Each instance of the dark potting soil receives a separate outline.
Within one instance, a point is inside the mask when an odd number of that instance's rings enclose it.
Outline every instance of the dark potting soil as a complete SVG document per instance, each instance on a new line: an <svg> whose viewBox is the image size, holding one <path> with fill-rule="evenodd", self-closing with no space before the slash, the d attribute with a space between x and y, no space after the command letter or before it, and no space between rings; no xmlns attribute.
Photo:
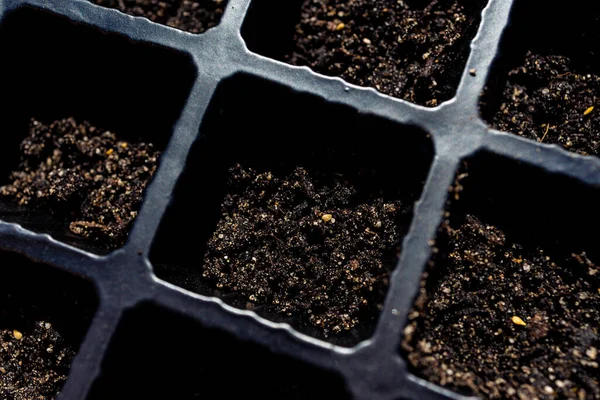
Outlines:
<svg viewBox="0 0 600 400"><path fill-rule="evenodd" d="M270 172L261 172L238 164L231 168L227 194L222 205L222 217L209 241L203 269L203 277L214 287L226 292L235 292L248 301L247 308L263 307L273 314L288 317L297 317L304 324L315 327L326 335L347 331L378 314L388 285L388 277L397 253L401 232L397 222L401 215L412 212L412 204L405 204L398 201L387 201L377 195L357 200L357 189L341 176L323 176L298 166L288 174L276 175Z"/></svg>
<svg viewBox="0 0 600 400"><path fill-rule="evenodd" d="M68 344L49 322L39 321L22 331L15 329L0 329L0 398L13 400L54 399L58 394L67 378L71 362L75 354L74 348Z"/></svg>
<svg viewBox="0 0 600 400"><path fill-rule="evenodd" d="M121 246L125 241L131 224L137 214L144 190L156 170L159 153L152 145L141 142L133 143L121 140L112 132L97 128L84 121L76 122L72 117L47 124L32 119L29 134L21 144L22 155L20 164L10 176L11 183L0 188L0 195L12 198L19 204L50 212L66 220L71 232L80 236L105 242L114 247Z"/></svg>
<svg viewBox="0 0 600 400"><path fill-rule="evenodd" d="M483 7L487 4L487 0L375 0L305 0L302 6L301 19L296 28L294 50L285 59L292 64L308 66L317 72L328 75L339 76L353 84L375 88L383 93L422 105L435 106L453 97L468 56L470 41L475 36Z"/></svg>
<svg viewBox="0 0 600 400"><path fill-rule="evenodd" d="M484 224L474 216L468 214L455 228L447 222L442 229L447 245L443 255L430 265L423 278L419 295L410 314L402 346L412 367L420 375L431 381L453 389L487 398L534 399L600 399L599 363L600 337L600 268L587 258L585 253L559 256L537 248L527 248L513 242L498 228Z"/></svg>
<svg viewBox="0 0 600 400"><path fill-rule="evenodd" d="M90 0L95 3L107 7L114 8L131 15L136 16L143 16L155 22L193 33L201 33L217 25L223 13L226 2L225 0Z"/></svg>
<svg viewBox="0 0 600 400"><path fill-rule="evenodd" d="M573 66L570 58L562 55L544 54L528 52L523 63L509 72L498 109L493 111L488 119L489 123L496 129L512 133L541 142L558 144L569 150L585 155L598 155L600 144L600 109L597 108L596 101L600 96L600 77L587 69L579 70Z"/></svg>

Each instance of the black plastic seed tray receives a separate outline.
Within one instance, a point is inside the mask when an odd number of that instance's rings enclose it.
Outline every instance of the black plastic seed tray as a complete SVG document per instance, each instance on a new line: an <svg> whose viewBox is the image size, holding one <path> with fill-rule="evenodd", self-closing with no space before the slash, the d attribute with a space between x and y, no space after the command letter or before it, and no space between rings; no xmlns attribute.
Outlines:
<svg viewBox="0 0 600 400"><path fill-rule="evenodd" d="M59 399L164 398L263 398L384 399L463 398L411 374L400 352L403 330L423 272L432 256L438 228L444 216L452 185L465 160L470 160L462 207L482 211L520 230L594 246L595 236L584 233L587 227L597 228L597 188L600 184L600 160L490 129L479 114L480 95L488 83L490 90L503 81L513 42L527 42L522 25L537 12L524 1L490 0L484 11L467 60L457 60L461 78L454 97L434 108L423 107L267 57L271 39L279 46L290 29L284 16L294 12L297 2L272 2L282 14L262 16L267 0L228 0L220 24L201 34L192 34L80 0L0 0L0 32L2 117L0 127L4 139L1 176L7 177L17 158L17 150L30 116L78 115L124 132L133 132L165 150L125 246L112 252L68 233L61 222L3 199L0 203L0 262L3 282L37 282L32 297L52 305L51 312L72 321L79 348ZM387 182L406 189L418 197L380 315L344 337L323 337L289 319L273 317L246 309L234 300L196 284L194 269L215 226L226 178L221 167L240 160L275 165L284 162L349 165L346 154L358 154L360 161L384 170ZM77 306L73 311L53 296L74 296ZM85 278L80 284L69 275ZM35 269L23 274L21 266ZM338 146L334 157L328 150Z"/></svg>

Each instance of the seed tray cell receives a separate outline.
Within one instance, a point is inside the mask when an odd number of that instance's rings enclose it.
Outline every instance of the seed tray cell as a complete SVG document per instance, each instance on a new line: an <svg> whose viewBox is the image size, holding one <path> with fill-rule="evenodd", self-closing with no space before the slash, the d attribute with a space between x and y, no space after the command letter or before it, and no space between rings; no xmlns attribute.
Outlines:
<svg viewBox="0 0 600 400"><path fill-rule="evenodd" d="M366 1L343 1L315 2L299 0L288 1L282 5L269 0L257 0L252 3L242 29L242 34L250 50L259 54L292 64L309 66L317 72L332 76L340 76L352 83L362 86L375 88L383 93L418 104L433 107L454 96L469 53L469 45L479 26L481 12L487 1L398 1L385 0L374 3Z"/></svg>
<svg viewBox="0 0 600 400"><path fill-rule="evenodd" d="M0 75L5 112L0 127L6 139L1 165L3 185L18 163L21 144L31 117L51 121L72 117L154 144L162 155L124 245L117 248L68 233L68 223L34 208L18 208L7 198L0 202L0 249L18 261L2 258L1 267L9 272L3 282L19 282L10 271L35 259L37 272L28 274L28 280L59 287L74 275L91 280L98 294L98 311L80 314L61 309L78 327L77 353L58 399L132 398L141 393L151 398L208 396L237 391L236 385L216 386L221 379L234 378L248 398L288 398L290 389L296 398L413 399L463 399L470 393L449 390L411 367L403 348L404 332L426 268L444 251L439 231L447 217L475 213L487 223L498 223L512 233L530 232L544 243L593 257L594 234L583 235L584 227L597 225L594 210L600 178L600 159L573 153L560 147L493 129L487 124L505 76L514 66L504 62L512 42L526 45L527 39L511 33L528 26L525 2L498 0L478 3L470 17L474 19L451 75L436 77L437 83L453 89L434 106L418 99L404 100L287 62L302 3L247 0L220 2L224 13L212 16L210 28L189 32L85 0L0 0ZM247 294L218 287L202 274L203 261L221 232L224 205L231 196L231 168L238 164L278 178L301 167L329 182L354 182L358 198L381 195L408 205L406 213L390 225L397 230L398 240L374 257L385 269L385 280L359 318L345 329L325 331L302 313L289 315L253 301ZM564 15L564 25L583 26L592 22ZM337 216L321 212L314 218L328 224ZM579 52L576 63L587 63L593 55ZM464 161L469 169L459 191L455 180L465 172ZM406 1L412 7L426 6L426 1ZM362 180L366 171L377 179ZM551 43L542 36L535 43ZM55 280L43 278L57 272ZM282 10L274 20L273 9Z"/></svg>
<svg viewBox="0 0 600 400"><path fill-rule="evenodd" d="M206 328L194 321L175 312L145 303L125 313L116 333L102 368L103 372L94 385L90 399L125 399L136 397L194 399L204 396L215 397L219 396L276 399L286 398L295 399L315 398L320 399L348 399L350 395L345 390L343 380L336 374L313 367L288 357L278 356L258 345L240 341L226 332ZM236 376L238 385L224 385L222 378L226 375ZM266 378L276 378L270 385L265 383ZM148 379L152 381L153 385L147 385Z"/></svg>
<svg viewBox="0 0 600 400"><path fill-rule="evenodd" d="M2 251L0 257L2 268L0 275L0 358L1 362L0 389L0 397L8 399L13 398L54 398L60 391L67 377L74 358L83 340L97 308L97 296L91 282L33 261L19 254Z"/></svg>
<svg viewBox="0 0 600 400"><path fill-rule="evenodd" d="M560 7L544 7L541 2L517 1L511 14L511 25L503 36L499 53L489 77L487 86L481 99L482 116L494 128L507 131L538 142L557 144L571 151L586 155L597 155L600 142L598 135L598 114L594 112L599 91L598 36L597 26L600 10L597 4L576 3L574 7L566 10ZM586 8L586 15L581 15L576 9Z"/></svg>
<svg viewBox="0 0 600 400"><path fill-rule="evenodd" d="M121 35L110 34L31 7L22 7L6 17L0 29L0 47L6 58L13 61L2 67L3 93L5 109L1 130L6 133L5 149L12 149L1 159L1 185L8 184L10 172L16 170L20 160L19 145L27 135L32 119L44 124L71 117L79 123L87 121L95 128L112 131L123 141L152 143L159 152L163 151L168 143L173 124L177 120L195 79L195 70L189 56L161 47L129 39ZM16 223L35 232L49 234L64 242L94 253L107 254L112 248L102 243L74 235L68 228L72 204L63 205L59 202L53 206L55 213L51 216L30 204L20 205L3 195L0 202L0 213L4 221ZM46 151L49 158L53 151Z"/></svg>
<svg viewBox="0 0 600 400"><path fill-rule="evenodd" d="M412 205L419 197L432 157L432 145L426 133L407 126L403 129L386 120L361 115L348 107L329 104L308 94L297 94L284 87L247 75L237 75L222 82L213 97L200 129L200 138L192 148L187 165L177 185L150 252L150 261L158 277L179 286L205 295L221 297L228 303L243 309L249 308L273 321L289 323L300 331L343 345L351 346L369 337L373 330L386 290L387 276L377 279L371 292L364 294L370 303L359 310L362 322L344 334L328 335L305 319L311 315L289 316L266 297L263 301L253 299L260 294L251 290L235 290L242 282L219 288L219 280L205 274L207 260L198 260L194 255L207 253L207 243L210 239L213 247L228 246L227 258L245 257L250 269L257 258L265 257L267 262L279 261L278 269L294 259L277 260L276 256L263 252L284 247L283 241L298 243L303 253L312 248L311 256L341 265L350 265L345 258L359 257L361 253L326 241L338 240L327 230L344 223L344 212L369 212L370 195L377 192L383 200L382 208L396 206L400 209L390 214L398 231L396 241L382 253L384 267L377 273L388 275L400 252L400 241L408 230L412 217ZM299 165L319 180L314 182L316 192L340 178L351 182L356 191L347 204L338 207L319 202L298 186L277 194L268 180L295 174ZM248 189L251 185L230 188L226 185L233 175L230 171L236 165L241 165L245 173L254 170L266 175L266 182L255 191L258 197L239 201L254 204L263 210L258 222L252 222L252 216L239 220L230 212L222 213L221 207L226 195ZM286 231L286 227L277 228L288 215L284 212L300 208L302 217L296 223L308 222L298 237ZM301 265L270 276L273 286L284 285L288 273L296 273L304 279L322 279L325 286L329 283L328 276L303 275ZM378 144L391 139L396 129L404 130L402 150L392 152ZM362 220L368 235L385 235L384 228ZM305 287L288 287L289 293L282 293L282 302L301 295ZM333 307L334 301L306 303L317 313L320 308ZM286 127L291 121L297 131L307 132L296 141ZM226 229L229 220L234 224L251 224L251 234L244 233L245 227ZM265 100L252 105L252 92L265 94ZM324 222L321 216L331 209L333 221ZM207 189L199 198L195 193L198 183ZM342 274L333 286L343 286L347 276ZM296 246L290 244L288 251L295 252L300 257ZM336 297L335 289L321 293ZM368 140L362 133L367 131L375 141ZM311 258L304 258L301 262L316 264ZM358 244L368 246L369 236ZM223 233L215 234L218 222ZM376 218L387 217L384 209ZM321 215L310 215L320 207ZM187 227L193 229L195 235L189 235ZM267 239L254 239L264 233ZM243 242L239 247L229 241ZM318 127L313 127L314 121L320 121ZM269 206L269 201L282 203ZM236 212L244 212L243 204ZM301 115L311 115L305 120Z"/></svg>

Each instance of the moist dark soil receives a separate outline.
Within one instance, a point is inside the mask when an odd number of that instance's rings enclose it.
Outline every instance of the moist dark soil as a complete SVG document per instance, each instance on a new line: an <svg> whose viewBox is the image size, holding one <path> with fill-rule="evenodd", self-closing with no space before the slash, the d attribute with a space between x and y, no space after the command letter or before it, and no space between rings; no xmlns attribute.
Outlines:
<svg viewBox="0 0 600 400"><path fill-rule="evenodd" d="M95 3L103 6L117 9L125 13L135 16L142 16L158 23L193 33L201 33L218 24L223 13L226 4L226 0L90 0Z"/></svg>
<svg viewBox="0 0 600 400"><path fill-rule="evenodd" d="M522 246L513 242L499 228L484 224L476 216L468 215L453 226L448 221L442 226L441 255L430 265L422 279L420 293L410 314L402 346L414 371L431 381L456 390L485 398L536 399L600 399L599 363L600 335L600 268L587 258L585 253L559 255L540 248Z"/></svg>
<svg viewBox="0 0 600 400"><path fill-rule="evenodd" d="M20 205L50 212L66 221L71 232L82 237L104 242L114 248L123 245L141 202L144 190L156 170L159 153L152 145L141 142L134 143L121 140L115 133L97 128L85 121L76 122L72 117L47 124L31 119L29 134L21 144L21 162L15 171L10 174L11 183L0 188L0 195L11 198Z"/></svg>
<svg viewBox="0 0 600 400"><path fill-rule="evenodd" d="M471 39L475 36L483 7L487 4L487 0L381 0L376 2L369 0L304 0L302 7L301 20L296 28L294 50L286 59L289 63L308 66L317 72L341 77L351 83L375 88L383 93L422 105L434 106L453 97L465 64Z"/></svg>
<svg viewBox="0 0 600 400"><path fill-rule="evenodd" d="M239 294L247 303L248 308L264 308L271 314L287 317L296 317L305 325L314 327L325 335L336 334L349 330L378 314L388 285L388 276L398 253L401 236L398 219L412 211L412 204L385 200L376 193L368 197L358 197L356 187L340 175L326 176L298 167L287 174L277 175L268 171L261 172L238 164L230 169L228 192L222 205L222 217L209 241L203 269L203 276L214 288Z"/></svg>
<svg viewBox="0 0 600 400"><path fill-rule="evenodd" d="M558 144L569 150L585 155L598 155L600 144L600 110L597 106L597 100L600 96L600 77L588 68L575 68L570 58L562 55L534 53L530 51L526 55L523 63L509 72L507 81L501 94L501 100L498 108L492 112L488 120L494 128L541 142Z"/></svg>
<svg viewBox="0 0 600 400"><path fill-rule="evenodd" d="M0 398L15 400L54 399L58 394L67 378L71 362L75 354L74 348L69 345L49 322L39 321L25 329L21 328L16 329L0 329Z"/></svg>

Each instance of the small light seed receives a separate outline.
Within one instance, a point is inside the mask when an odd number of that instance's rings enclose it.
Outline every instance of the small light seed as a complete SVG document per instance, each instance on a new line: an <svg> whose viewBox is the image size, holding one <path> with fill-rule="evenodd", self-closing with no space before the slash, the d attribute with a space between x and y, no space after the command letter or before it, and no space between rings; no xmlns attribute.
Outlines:
<svg viewBox="0 0 600 400"><path fill-rule="evenodd" d="M513 316L512 318L512 322L517 325L524 326L526 326L526 324L521 318L517 316Z"/></svg>
<svg viewBox="0 0 600 400"><path fill-rule="evenodd" d="M17 340L21 340L23 338L23 334L19 331L17 330L13 330L13 334L15 339Z"/></svg>
<svg viewBox="0 0 600 400"><path fill-rule="evenodd" d="M325 214L321 217L324 222L329 222L332 218L332 214Z"/></svg>

